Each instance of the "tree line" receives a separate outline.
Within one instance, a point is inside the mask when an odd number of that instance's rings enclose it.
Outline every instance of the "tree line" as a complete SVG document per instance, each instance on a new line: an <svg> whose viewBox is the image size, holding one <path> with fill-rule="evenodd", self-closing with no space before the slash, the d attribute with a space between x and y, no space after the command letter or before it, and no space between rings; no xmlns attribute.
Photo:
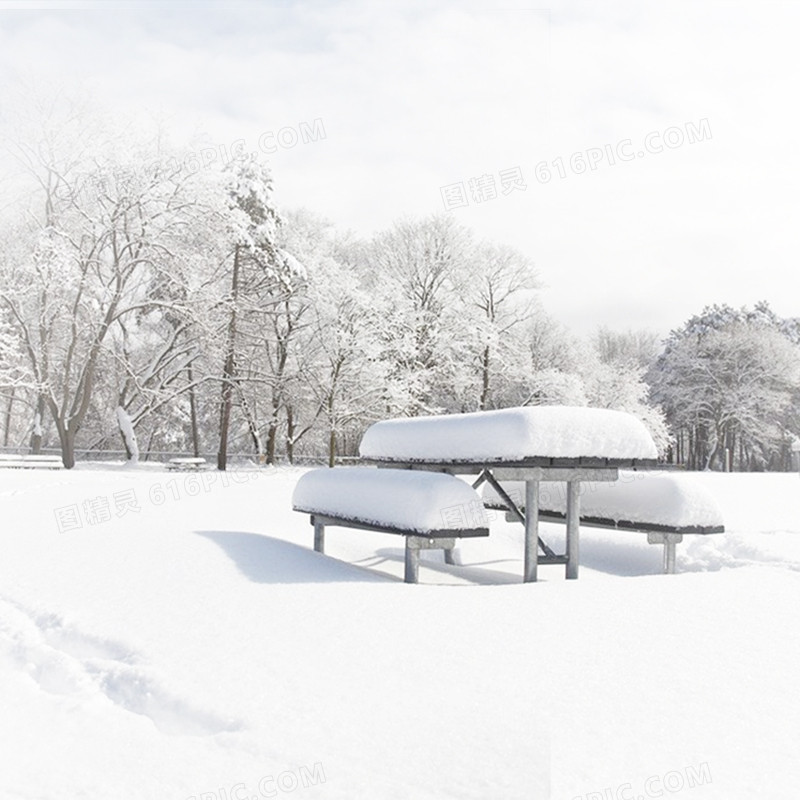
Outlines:
<svg viewBox="0 0 800 800"><path fill-rule="evenodd" d="M116 133L82 113L66 113L55 107L40 109L34 124L4 136L11 165L0 223L0 415L4 447L60 447L66 467L74 466L76 449L115 449L121 442L130 461L149 451L214 452L221 470L232 454L246 454L267 463L307 456L354 456L364 429L379 418L550 403L599 406L631 411L645 422L665 458L696 468L787 469L791 442L800 429L798 414L800 326L796 320L781 320L763 303L752 309L709 308L661 341L652 333L599 330L588 340L579 339L549 317L539 300L537 272L529 258L509 246L481 240L447 214L400 221L368 238L341 231L308 209L278 210L269 166L255 155L239 154L221 167L192 171L163 138L132 129Z"/></svg>

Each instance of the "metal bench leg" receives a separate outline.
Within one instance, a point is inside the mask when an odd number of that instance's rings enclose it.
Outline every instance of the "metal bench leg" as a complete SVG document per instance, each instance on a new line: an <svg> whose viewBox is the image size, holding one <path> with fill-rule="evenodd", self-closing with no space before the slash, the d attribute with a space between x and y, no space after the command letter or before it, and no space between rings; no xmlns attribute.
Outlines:
<svg viewBox="0 0 800 800"><path fill-rule="evenodd" d="M676 543L669 537L665 537L663 564L663 570L664 574L675 574Z"/></svg>
<svg viewBox="0 0 800 800"><path fill-rule="evenodd" d="M663 569L665 574L675 574L676 560L676 544L682 541L682 534L666 534L665 536Z"/></svg>
<svg viewBox="0 0 800 800"><path fill-rule="evenodd" d="M525 485L525 520L524 569L523 582L535 582L537 578L539 540L538 535L539 497L539 482L535 480L526 480Z"/></svg>
<svg viewBox="0 0 800 800"><path fill-rule="evenodd" d="M313 521L314 529L314 550L320 553L324 553L325 528L323 524L315 520Z"/></svg>
<svg viewBox="0 0 800 800"><path fill-rule="evenodd" d="M648 543L653 544L663 544L663 567L662 569L664 574L675 574L676 556L676 545L683 540L683 534L679 533L648 532Z"/></svg>
<svg viewBox="0 0 800 800"><path fill-rule="evenodd" d="M405 553L405 583L417 583L418 579L420 556L420 550L437 549L444 549L446 558L448 552L452 553L456 543L455 538L430 538L422 536L407 535Z"/></svg>
<svg viewBox="0 0 800 800"><path fill-rule="evenodd" d="M566 554L567 558L566 579L577 579L579 564L579 533L580 511L580 482L570 480L567 484L566 535Z"/></svg>
<svg viewBox="0 0 800 800"><path fill-rule="evenodd" d="M419 546L412 546L417 543L411 541L415 537L406 536L405 559L405 570L404 579L405 583L411 583L415 584L418 582L419 564Z"/></svg>

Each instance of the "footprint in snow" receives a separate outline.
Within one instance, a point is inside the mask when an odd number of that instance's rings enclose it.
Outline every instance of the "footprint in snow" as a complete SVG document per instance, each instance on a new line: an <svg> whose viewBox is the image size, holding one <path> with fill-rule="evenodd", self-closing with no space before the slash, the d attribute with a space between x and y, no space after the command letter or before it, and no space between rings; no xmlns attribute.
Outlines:
<svg viewBox="0 0 800 800"><path fill-rule="evenodd" d="M83 695L87 697L100 692L116 705L129 712L148 717L160 731L172 735L191 735L200 736L240 730L243 724L196 707L164 686L141 664L142 660L130 647L111 639L99 637L82 631L56 614L38 614L7 598L0 597L0 655L10 659L25 670L47 693L61 695Z"/></svg>

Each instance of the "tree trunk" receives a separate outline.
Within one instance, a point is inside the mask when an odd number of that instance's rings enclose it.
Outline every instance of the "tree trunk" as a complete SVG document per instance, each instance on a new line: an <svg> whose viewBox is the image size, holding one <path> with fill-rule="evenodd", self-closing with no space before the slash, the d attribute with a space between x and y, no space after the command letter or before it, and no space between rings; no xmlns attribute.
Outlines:
<svg viewBox="0 0 800 800"><path fill-rule="evenodd" d="M296 428L293 415L293 409L291 405L287 405L286 409L287 421L286 450L287 459L290 464L293 464L294 448L294 440L295 428Z"/></svg>
<svg viewBox="0 0 800 800"><path fill-rule="evenodd" d="M153 449L153 443L156 433L155 427L153 428L150 433L144 459L147 462Z"/></svg>
<svg viewBox="0 0 800 800"><path fill-rule="evenodd" d="M234 360L231 354L226 359L223 374L222 397L221 403L220 418L220 439L217 463L218 470L226 471L227 461L227 454L228 436L232 403L232 385L230 381L230 377L234 369Z"/></svg>
<svg viewBox="0 0 800 800"><path fill-rule="evenodd" d="M62 458L65 468L70 469L75 466L75 436L73 432L67 431L66 437L62 443Z"/></svg>
<svg viewBox="0 0 800 800"><path fill-rule="evenodd" d="M42 425L45 409L45 399L43 395L39 395L37 399L37 405L34 420L34 426L30 441L30 452L33 454L39 454L41 451L42 437Z"/></svg>
<svg viewBox="0 0 800 800"><path fill-rule="evenodd" d="M489 377L490 355L490 349L488 345L484 349L482 357L482 387L479 404L479 410L485 410L487 405L489 395L490 375Z"/></svg>
<svg viewBox="0 0 800 800"><path fill-rule="evenodd" d="M269 423L268 427L265 454L265 462L270 465L275 463L275 458L277 434L277 420L275 416L275 409L273 409L273 415Z"/></svg>
<svg viewBox="0 0 800 800"><path fill-rule="evenodd" d="M126 457L126 461L130 461L132 457L132 452L129 445L125 435L121 429L119 429L121 438L123 442L123 446L125 453Z"/></svg>
<svg viewBox="0 0 800 800"><path fill-rule="evenodd" d="M267 464L274 464L276 456L278 425L278 419L281 402L280 395L276 395L273 388L273 393L271 401L271 414L268 426L265 460Z"/></svg>
<svg viewBox="0 0 800 800"><path fill-rule="evenodd" d="M199 457L199 437L197 417L196 400L195 387L193 383L193 371L191 363L187 367L188 374L189 390L190 417L191 423L191 431L193 454L195 458Z"/></svg>
<svg viewBox="0 0 800 800"><path fill-rule="evenodd" d="M139 459L139 448L133 424L129 414L121 405L118 405L116 412L118 426L125 450L128 463L137 464Z"/></svg>
<svg viewBox="0 0 800 800"><path fill-rule="evenodd" d="M244 414L248 429L253 443L254 449L257 459L261 457L262 453L262 445L261 438L258 431L258 426L256 420L256 414L252 411L245 395L243 391L241 383L237 380L237 387L240 406Z"/></svg>
<svg viewBox="0 0 800 800"><path fill-rule="evenodd" d="M62 461L65 468L70 469L74 467L75 463L75 429L70 426L66 426L59 420L55 420L61 446L62 456Z"/></svg>
<svg viewBox="0 0 800 800"><path fill-rule="evenodd" d="M335 466L336 447L336 430L332 427L329 434L329 451L328 466L332 468Z"/></svg>
<svg viewBox="0 0 800 800"><path fill-rule="evenodd" d="M10 436L13 403L14 403L16 387L12 386L9 393L7 406L5 414L5 420L4 433L3 446L8 447Z"/></svg>
<svg viewBox="0 0 800 800"><path fill-rule="evenodd" d="M234 261L232 279L232 309L228 328L227 349L222 378L222 393L220 411L220 438L217 463L218 470L225 471L227 464L227 456L228 436L232 404L233 384L235 373L236 319L236 304L238 297L239 269L239 256L240 248L238 244L234 251Z"/></svg>

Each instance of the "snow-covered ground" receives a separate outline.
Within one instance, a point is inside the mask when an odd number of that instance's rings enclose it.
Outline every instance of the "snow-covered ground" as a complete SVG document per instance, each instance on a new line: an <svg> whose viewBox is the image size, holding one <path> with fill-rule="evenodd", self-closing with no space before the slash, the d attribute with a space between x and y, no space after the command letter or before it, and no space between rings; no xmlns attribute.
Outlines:
<svg viewBox="0 0 800 800"><path fill-rule="evenodd" d="M331 528L325 545L332 558L312 552L309 519L291 511L291 494L301 471L291 469L192 474L82 465L69 473L0 470L0 797L4 800L121 800L294 798L301 800L372 798L538 798L599 800L659 797L744 799L793 797L800 782L800 635L800 480L797 475L698 475L722 508L729 533L679 544L677 576L659 575L661 551L639 534L590 529L582 532L581 579L566 582L561 567L542 567L538 584L521 585L522 531L495 512L489 539L465 541L457 551L465 567L444 566L440 552L424 553L419 585L403 585L402 539L384 534ZM559 545L561 526L545 525L545 536Z"/></svg>

